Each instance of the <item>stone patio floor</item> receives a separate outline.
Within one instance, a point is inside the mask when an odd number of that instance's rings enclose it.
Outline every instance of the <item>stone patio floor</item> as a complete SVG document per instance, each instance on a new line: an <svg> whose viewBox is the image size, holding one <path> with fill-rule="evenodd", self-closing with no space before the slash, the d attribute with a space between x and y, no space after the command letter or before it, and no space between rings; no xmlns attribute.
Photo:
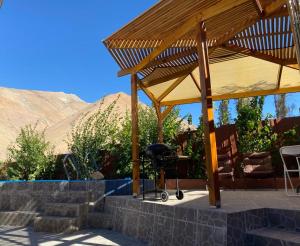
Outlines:
<svg viewBox="0 0 300 246"><path fill-rule="evenodd" d="M284 190L226 190L221 192L221 209L218 211L229 212L236 212L248 210L252 209L265 208L287 209L292 210L300 210L300 196L293 197L287 196ZM199 209L209 209L208 192L203 190L190 190L188 191L184 191L184 196L183 200L177 200L175 196L175 191L170 191L170 196L168 202L163 202L160 200L154 200L154 194L146 194L146 202L153 202L169 206L176 206L192 208ZM158 197L160 195L158 192Z"/></svg>
<svg viewBox="0 0 300 246"><path fill-rule="evenodd" d="M65 246L69 245L78 246L99 246L97 245L106 246L115 246L119 245L130 246L141 246L146 245L132 238L128 237L116 232L105 230L84 230L77 233L69 234L56 234L38 233L33 231L32 228L26 227L6 227L0 226L0 245L3 246L54 246Z"/></svg>

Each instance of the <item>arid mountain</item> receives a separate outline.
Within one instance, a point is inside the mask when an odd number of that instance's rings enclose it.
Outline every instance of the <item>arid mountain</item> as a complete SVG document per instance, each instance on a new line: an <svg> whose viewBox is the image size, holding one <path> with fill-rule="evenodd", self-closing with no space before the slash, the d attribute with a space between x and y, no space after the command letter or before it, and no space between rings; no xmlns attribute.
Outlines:
<svg viewBox="0 0 300 246"><path fill-rule="evenodd" d="M81 111L66 118L58 123L47 129L46 134L47 139L55 146L55 153L63 153L67 151L67 145L66 141L68 138L68 136L71 132L73 127L85 113L92 113L96 112L101 105L102 110L109 106L112 102L117 101L114 109L120 117L125 115L127 110L130 110L131 104L131 97L124 93L120 92L120 93L113 94L106 96L95 103L91 104L85 108Z"/></svg>
<svg viewBox="0 0 300 246"><path fill-rule="evenodd" d="M89 106L89 104L83 101L75 95L70 94L66 94L62 92L49 92L13 89L7 88L0 88L0 160L6 159L6 147L14 141L20 130L20 128L28 124L34 124L38 121L38 125L41 129L49 127L78 112Z"/></svg>
<svg viewBox="0 0 300 246"><path fill-rule="evenodd" d="M0 88L0 160L7 159L7 147L13 142L20 131L21 127L38 122L39 129L46 129L45 134L48 141L55 146L55 153L66 153L68 150L66 141L74 125L81 119L83 115L96 112L100 107L104 109L116 100L115 111L119 116L124 116L126 112L131 108L131 96L121 92L106 96L94 103L87 103L83 101L75 95L58 92L49 92L22 90L4 88ZM187 128L187 123L183 122L182 128ZM140 104L146 107L146 104Z"/></svg>

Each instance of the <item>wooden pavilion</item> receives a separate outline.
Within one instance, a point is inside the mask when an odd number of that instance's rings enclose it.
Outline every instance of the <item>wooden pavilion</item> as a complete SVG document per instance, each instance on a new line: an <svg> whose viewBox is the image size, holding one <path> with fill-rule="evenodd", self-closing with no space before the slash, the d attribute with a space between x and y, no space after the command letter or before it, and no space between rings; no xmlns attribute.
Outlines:
<svg viewBox="0 0 300 246"><path fill-rule="evenodd" d="M158 118L159 141L163 143L162 130L163 120L175 105L198 102L202 102L202 110L204 123L206 159L210 206L221 207L220 191L219 187L217 155L212 101L216 100L295 92L300 92L300 78L298 69L299 53L299 0L161 0L154 6L112 35L104 40L104 44L120 67L119 76L131 74L132 104L132 150L133 172L133 192L135 196L139 194L139 174L140 170L138 136L137 89L143 90L155 105Z"/></svg>

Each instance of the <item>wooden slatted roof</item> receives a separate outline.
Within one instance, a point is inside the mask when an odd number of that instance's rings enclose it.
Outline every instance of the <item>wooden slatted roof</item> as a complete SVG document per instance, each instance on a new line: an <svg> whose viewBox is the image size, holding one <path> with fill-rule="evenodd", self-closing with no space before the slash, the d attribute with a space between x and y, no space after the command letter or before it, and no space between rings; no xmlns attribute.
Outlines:
<svg viewBox="0 0 300 246"><path fill-rule="evenodd" d="M137 72L140 79L139 85L148 95L151 99L163 103L162 96L168 92L170 100L165 100L165 104L171 105L200 100L195 91L202 90L195 81L193 74L198 65L196 34L195 27L201 21L205 21L209 46L209 55L212 68L217 68L223 72L219 63L225 64L228 69L235 69L236 62L253 62L252 69L256 67L259 74L260 68L255 66L255 60L259 65L257 58L266 61L262 64L267 68L273 68L263 73L275 73L275 80L273 75L265 75L270 79L274 86L253 87L257 82L258 76L241 90L226 89L213 93L215 100L227 98L231 95L240 96L246 96L257 95L259 90L263 94L268 93L279 93L300 90L300 75L298 81L294 69L286 67L297 63L296 55L290 18L285 4L287 0L162 0L150 9L117 32L105 39L104 43L120 67L119 76ZM285 78L293 79L292 86L281 88L278 84L277 72L285 66ZM224 88L221 84L226 82L212 79L212 88L217 87L213 84L218 82L218 88ZM195 89L187 91L189 87L183 83L194 84ZM211 69L217 74L219 70ZM235 86L239 81L234 81ZM190 97L185 95L190 92ZM216 78L218 74L211 76Z"/></svg>

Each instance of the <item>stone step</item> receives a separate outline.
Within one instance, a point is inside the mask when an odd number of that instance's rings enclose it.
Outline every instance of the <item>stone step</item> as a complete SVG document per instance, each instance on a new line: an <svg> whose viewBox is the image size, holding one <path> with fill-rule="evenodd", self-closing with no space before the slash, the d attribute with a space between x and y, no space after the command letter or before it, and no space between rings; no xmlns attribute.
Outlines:
<svg viewBox="0 0 300 246"><path fill-rule="evenodd" d="M87 213L86 211L87 207L88 206L83 203L49 203L45 204L44 214L47 216L51 216L68 217L78 217L82 216Z"/></svg>
<svg viewBox="0 0 300 246"><path fill-rule="evenodd" d="M90 228L101 229L106 229L111 230L113 226L112 219L112 214L110 214L102 212L93 212L88 214L88 225Z"/></svg>
<svg viewBox="0 0 300 246"><path fill-rule="evenodd" d="M269 227L271 228L264 227L264 228L257 229L247 232L246 241L246 245L249 246L283 246L281 245L293 246L300 245L300 233L296 231L290 231L282 229Z"/></svg>
<svg viewBox="0 0 300 246"><path fill-rule="evenodd" d="M89 212L103 212L104 210L105 203L103 198L102 200L100 200L95 203L93 202L89 203Z"/></svg>
<svg viewBox="0 0 300 246"><path fill-rule="evenodd" d="M71 233L79 230L80 228L79 218L67 217L46 216L39 216L34 219L34 231L39 232L61 233Z"/></svg>
<svg viewBox="0 0 300 246"><path fill-rule="evenodd" d="M39 214L34 212L28 211L0 211L0 225L3 226L28 226L32 225L34 220Z"/></svg>

